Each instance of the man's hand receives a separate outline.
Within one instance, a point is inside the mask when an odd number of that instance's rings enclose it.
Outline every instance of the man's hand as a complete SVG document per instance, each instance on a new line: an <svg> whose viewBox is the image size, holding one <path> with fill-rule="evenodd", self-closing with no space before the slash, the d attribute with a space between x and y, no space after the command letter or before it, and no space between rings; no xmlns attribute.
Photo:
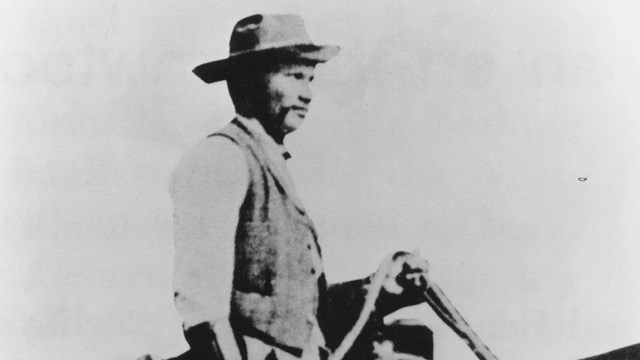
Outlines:
<svg viewBox="0 0 640 360"><path fill-rule="evenodd" d="M390 313L404 307L418 304L424 301L424 294L427 284L427 277L429 266L428 262L416 253L411 253L400 251L392 255L392 261L386 279L383 284L378 303L378 307L385 313Z"/></svg>

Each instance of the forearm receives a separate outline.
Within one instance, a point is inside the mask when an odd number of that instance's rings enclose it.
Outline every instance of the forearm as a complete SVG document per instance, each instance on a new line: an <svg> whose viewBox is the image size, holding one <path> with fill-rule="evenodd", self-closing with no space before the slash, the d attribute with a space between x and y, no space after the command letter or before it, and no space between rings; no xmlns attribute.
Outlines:
<svg viewBox="0 0 640 360"><path fill-rule="evenodd" d="M425 275L428 270L428 263L417 254L402 252L397 252L387 257L375 274L367 278L334 285L330 286L327 292L327 313L324 330L327 335L327 343L330 348L336 348L348 332L359 319L366 305L367 322L359 338L372 337L376 335L376 328L383 325L383 317L404 307L416 304L424 300L420 295L424 287ZM356 331L360 330L361 320Z"/></svg>
<svg viewBox="0 0 640 360"><path fill-rule="evenodd" d="M367 293L368 278L364 278L341 283L332 284L328 287L326 299L327 299L326 313L321 323L327 344L330 349L335 350L340 344L346 335L353 327L360 315L366 299ZM365 326L355 342L347 356L355 358L360 354L370 351L371 343L383 321L378 311L374 311L369 317Z"/></svg>

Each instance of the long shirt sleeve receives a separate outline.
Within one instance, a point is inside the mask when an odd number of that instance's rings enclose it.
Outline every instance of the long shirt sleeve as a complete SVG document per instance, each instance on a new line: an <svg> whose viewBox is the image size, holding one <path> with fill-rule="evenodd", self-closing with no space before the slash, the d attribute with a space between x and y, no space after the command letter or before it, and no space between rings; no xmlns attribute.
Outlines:
<svg viewBox="0 0 640 360"><path fill-rule="evenodd" d="M239 209L244 199L248 186L249 176L245 157L241 149L229 139L221 137L211 137L202 141L182 158L172 175L170 189L174 207L175 265L174 274L174 294L176 307L183 320L183 325L185 330L202 323L211 323L217 318L228 316L234 266L234 241L238 220Z"/></svg>

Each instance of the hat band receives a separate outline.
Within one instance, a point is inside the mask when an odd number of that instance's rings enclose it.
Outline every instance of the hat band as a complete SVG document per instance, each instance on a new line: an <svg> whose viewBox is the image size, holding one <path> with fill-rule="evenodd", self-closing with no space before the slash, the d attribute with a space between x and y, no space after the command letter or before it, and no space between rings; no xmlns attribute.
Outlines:
<svg viewBox="0 0 640 360"><path fill-rule="evenodd" d="M253 48L245 50L240 51L230 52L229 56L231 57L253 52L258 51L275 49L282 48L301 46L318 46L311 42L307 42L301 43L303 42L296 43L288 42L282 41L284 42L274 42L261 44Z"/></svg>

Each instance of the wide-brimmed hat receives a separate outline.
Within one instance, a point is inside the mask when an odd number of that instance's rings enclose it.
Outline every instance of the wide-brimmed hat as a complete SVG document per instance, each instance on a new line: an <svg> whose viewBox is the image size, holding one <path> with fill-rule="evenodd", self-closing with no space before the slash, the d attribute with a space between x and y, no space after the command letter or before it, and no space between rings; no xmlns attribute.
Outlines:
<svg viewBox="0 0 640 360"><path fill-rule="evenodd" d="M247 60L254 59L268 59L289 58L293 60L297 59L319 63L326 62L337 54L341 48L331 45L317 45L312 43L306 31L302 18L296 15L286 14L257 14L242 19L234 26L229 43L230 52L228 58L199 65L193 69L194 73L204 81L208 83L224 80L241 64Z"/></svg>

